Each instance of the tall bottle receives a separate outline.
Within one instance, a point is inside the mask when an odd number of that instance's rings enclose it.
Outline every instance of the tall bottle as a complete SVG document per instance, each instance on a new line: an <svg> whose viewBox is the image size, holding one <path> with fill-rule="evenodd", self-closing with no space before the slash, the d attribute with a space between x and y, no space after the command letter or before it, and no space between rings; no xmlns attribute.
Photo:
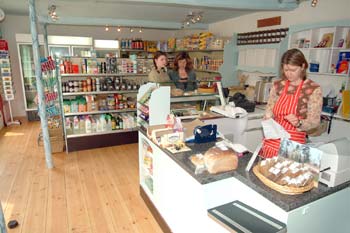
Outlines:
<svg viewBox="0 0 350 233"><path fill-rule="evenodd" d="M121 129L122 131L123 127L123 120L121 116L119 119L119 129Z"/></svg>

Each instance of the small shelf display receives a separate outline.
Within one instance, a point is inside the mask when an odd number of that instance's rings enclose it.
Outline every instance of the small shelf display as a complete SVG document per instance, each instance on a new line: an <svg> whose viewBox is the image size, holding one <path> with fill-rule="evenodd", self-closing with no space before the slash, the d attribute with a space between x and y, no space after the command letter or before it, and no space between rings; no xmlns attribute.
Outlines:
<svg viewBox="0 0 350 233"><path fill-rule="evenodd" d="M141 86L138 93L137 98L137 121L139 126L145 129L149 126L157 125L160 124L164 124L166 118L170 112L170 86L158 86L158 84L152 83L148 83Z"/></svg>
<svg viewBox="0 0 350 233"><path fill-rule="evenodd" d="M141 144L140 146L142 147L141 154L141 158L142 162L141 165L140 174L141 184L146 187L149 192L153 195L153 166L153 150L149 143L145 140L143 139Z"/></svg>
<svg viewBox="0 0 350 233"><path fill-rule="evenodd" d="M318 74L337 75L345 77L349 75L350 47L350 27L340 26L335 26L333 27L322 27L304 30L295 32L291 34L289 45L290 48L299 48L304 54L310 64L309 71L311 73Z"/></svg>

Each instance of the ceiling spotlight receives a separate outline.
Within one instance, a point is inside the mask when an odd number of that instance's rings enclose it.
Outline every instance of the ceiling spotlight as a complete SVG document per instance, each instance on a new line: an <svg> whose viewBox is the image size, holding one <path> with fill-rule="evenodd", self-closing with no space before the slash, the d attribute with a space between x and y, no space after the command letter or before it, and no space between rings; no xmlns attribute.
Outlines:
<svg viewBox="0 0 350 233"><path fill-rule="evenodd" d="M141 27L139 30L139 33L142 33L143 32Z"/></svg>
<svg viewBox="0 0 350 233"><path fill-rule="evenodd" d="M59 15L58 17L56 10L56 6L55 5L51 5L48 9L48 15L51 17L52 21L55 21L59 19Z"/></svg>
<svg viewBox="0 0 350 233"><path fill-rule="evenodd" d="M109 29L108 25L106 25L105 30L105 31L109 31Z"/></svg>
<svg viewBox="0 0 350 233"><path fill-rule="evenodd" d="M121 30L121 28L119 26L117 29L117 32L120 32Z"/></svg>
<svg viewBox="0 0 350 233"><path fill-rule="evenodd" d="M193 24L197 23L202 20L203 16L202 17L203 12L196 12L190 11L185 17L184 21L183 19L184 24L188 26L188 24L189 26L191 22Z"/></svg>
<svg viewBox="0 0 350 233"><path fill-rule="evenodd" d="M312 0L311 5L312 7L316 7L316 6L318 2L318 0Z"/></svg>
<svg viewBox="0 0 350 233"><path fill-rule="evenodd" d="M130 28L130 29L131 34L134 30L133 28Z"/></svg>

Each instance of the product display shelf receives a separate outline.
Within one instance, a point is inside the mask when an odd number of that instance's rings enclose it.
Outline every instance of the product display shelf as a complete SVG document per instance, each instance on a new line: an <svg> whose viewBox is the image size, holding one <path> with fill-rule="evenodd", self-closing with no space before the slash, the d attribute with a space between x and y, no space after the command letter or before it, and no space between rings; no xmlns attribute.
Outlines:
<svg viewBox="0 0 350 233"><path fill-rule="evenodd" d="M67 138L76 138L90 136L108 135L111 134L119 134L127 132L136 132L137 130L137 128L132 128L130 129L117 130L107 131L99 132L87 133L71 134L67 134Z"/></svg>
<svg viewBox="0 0 350 233"><path fill-rule="evenodd" d="M151 53L149 51L141 49L127 49L123 48L119 50L122 52L140 52Z"/></svg>
<svg viewBox="0 0 350 233"><path fill-rule="evenodd" d="M137 110L134 108L132 109L127 109L111 110L99 111L83 112L66 113L63 115L66 117L74 116L89 115L103 114L110 113L123 113L130 112L134 112Z"/></svg>
<svg viewBox="0 0 350 233"><path fill-rule="evenodd" d="M66 144L66 151L67 153L75 151L110 146L132 143L136 143L138 141L137 132L136 128L132 128L120 130L113 130L98 132L69 134L66 129L65 123L64 126L64 132ZM137 92L137 90L115 90L111 91L100 91L80 92L76 92L62 93L60 90L61 102L61 107L63 110L63 99L69 98L77 96L97 95L120 94L131 94L135 95ZM64 119L77 116L100 115L105 114L136 112L136 108L131 109L130 108L126 109L104 110L98 111L80 112L62 113L63 120ZM101 77L122 76L126 75L114 74L60 74L59 79L60 84L62 87L62 80L65 81L69 78L90 77ZM139 76L134 74L132 76Z"/></svg>
<svg viewBox="0 0 350 233"><path fill-rule="evenodd" d="M120 91L114 90L116 91L100 91L84 92L69 92L63 93L63 96L72 96L89 95L96 95L113 94L121 94L136 93L139 91L135 90L124 90Z"/></svg>
<svg viewBox="0 0 350 233"><path fill-rule="evenodd" d="M347 25L339 26L331 25L329 24L298 28L298 27L292 28L289 41L289 48L298 48L303 52L309 64L309 71L314 70L309 74L349 77L349 69L344 73L339 71L339 65L341 62L341 57L344 53L349 64L350 56L350 26L348 22Z"/></svg>
<svg viewBox="0 0 350 233"><path fill-rule="evenodd" d="M112 73L94 74L80 73L78 74L70 73L68 74L61 74L62 79L63 78L68 77L103 77L120 76L148 76L148 74L144 74L126 73Z"/></svg>
<svg viewBox="0 0 350 233"><path fill-rule="evenodd" d="M195 71L200 72L215 73L220 74L220 72L216 70L212 70L198 69L194 69Z"/></svg>
<svg viewBox="0 0 350 233"><path fill-rule="evenodd" d="M158 87L157 83L148 83L141 86L138 93L137 98L137 110L138 122L145 121L139 117L141 113L140 106L143 105L147 107L149 111L148 113L149 117L148 121L148 125L152 126L153 125L164 124L166 118L170 112L170 86L162 86ZM144 98L146 94L149 98ZM148 101L148 106L144 104Z"/></svg>
<svg viewBox="0 0 350 233"><path fill-rule="evenodd" d="M343 74L333 73L329 73L313 72L307 72L308 75L314 75L312 74L316 75L320 75L332 77L343 77L347 78L348 76L348 74Z"/></svg>
<svg viewBox="0 0 350 233"><path fill-rule="evenodd" d="M187 102L196 101L204 101L215 100L219 100L219 95L217 94L199 94L195 95L183 96L175 97L171 97L171 103Z"/></svg>

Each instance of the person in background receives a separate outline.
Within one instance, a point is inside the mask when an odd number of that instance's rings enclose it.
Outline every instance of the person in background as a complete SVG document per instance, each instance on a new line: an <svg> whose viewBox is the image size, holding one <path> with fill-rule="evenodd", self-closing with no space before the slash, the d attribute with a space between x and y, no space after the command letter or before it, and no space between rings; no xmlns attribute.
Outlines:
<svg viewBox="0 0 350 233"><path fill-rule="evenodd" d="M323 100L320 86L312 80L307 79L306 72L308 68L308 64L302 52L297 49L290 49L284 53L281 59L281 70L282 78L274 82L270 92L270 94L266 108L264 119L272 118L284 128L292 137L289 139L303 144L306 142L306 131L313 129L319 126ZM280 139L264 139L262 148L259 153L261 157L269 158L277 155L280 147Z"/></svg>
<svg viewBox="0 0 350 233"><path fill-rule="evenodd" d="M166 53L161 51L157 51L154 55L153 60L154 66L148 76L148 81L151 82L161 83L164 82L170 82L169 75L168 75L166 66L168 62Z"/></svg>
<svg viewBox="0 0 350 233"><path fill-rule="evenodd" d="M193 64L191 59L187 52L181 52L176 55L174 62L174 70L170 71L169 74L171 80L175 83L176 87L176 88L181 89L184 91L193 91L198 88L197 87L196 79L196 75L193 69Z"/></svg>

